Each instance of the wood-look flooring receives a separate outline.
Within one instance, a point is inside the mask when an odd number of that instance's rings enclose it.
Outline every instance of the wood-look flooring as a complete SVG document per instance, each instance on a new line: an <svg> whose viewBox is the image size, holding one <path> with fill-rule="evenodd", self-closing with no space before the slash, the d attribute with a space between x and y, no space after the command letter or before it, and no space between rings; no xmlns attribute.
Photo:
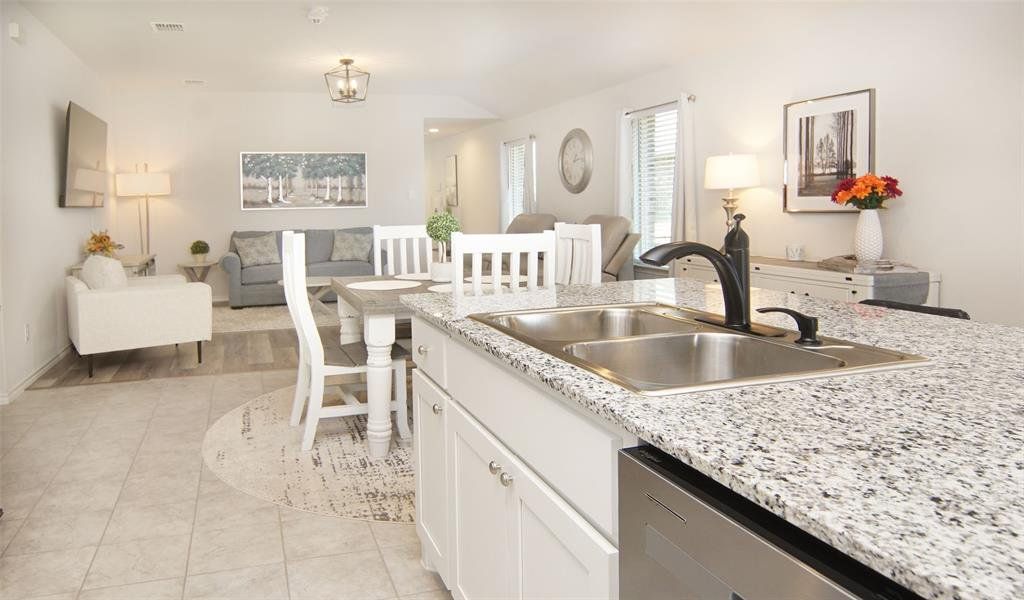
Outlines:
<svg viewBox="0 0 1024 600"><path fill-rule="evenodd" d="M44 389L80 385L150 380L150 379L267 371L296 368L298 360L297 337L293 329L215 333L211 341L203 343L203 362L198 364L196 343L188 343L98 354L94 356L94 375L89 379L86 359L77 355L73 350L34 382L29 389ZM352 365L365 364L366 350L362 342L339 347L343 356L348 357ZM324 345L338 347L338 330L336 326L319 328Z"/></svg>

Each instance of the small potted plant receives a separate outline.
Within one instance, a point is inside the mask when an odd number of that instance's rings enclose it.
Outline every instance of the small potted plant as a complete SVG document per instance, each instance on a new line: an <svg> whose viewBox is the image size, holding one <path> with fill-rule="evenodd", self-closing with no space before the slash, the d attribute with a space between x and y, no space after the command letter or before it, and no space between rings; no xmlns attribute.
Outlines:
<svg viewBox="0 0 1024 600"><path fill-rule="evenodd" d="M106 230L96 232L92 232L85 245L84 249L87 255L101 255L109 257L113 257L116 251L124 248L123 244L115 243Z"/></svg>
<svg viewBox="0 0 1024 600"><path fill-rule="evenodd" d="M210 246L206 241L200 240L195 240L190 247L190 252L196 264L198 264L206 262L207 256L210 250Z"/></svg>
<svg viewBox="0 0 1024 600"><path fill-rule="evenodd" d="M426 229L430 238L439 244L438 261L431 264L431 277L433 281L442 282L451 281L453 271L451 262L447 262L447 254L446 249L451 240L451 235L461 229L458 221L450 212L436 212L427 220Z"/></svg>
<svg viewBox="0 0 1024 600"><path fill-rule="evenodd" d="M889 176L878 177L870 172L858 178L849 178L839 182L831 198L834 203L846 206L852 205L860 211L854 239L855 254L858 261L867 263L878 261L882 256L883 238L877 209L883 209L885 200L892 199L902 196L902 191L898 188L899 180Z"/></svg>

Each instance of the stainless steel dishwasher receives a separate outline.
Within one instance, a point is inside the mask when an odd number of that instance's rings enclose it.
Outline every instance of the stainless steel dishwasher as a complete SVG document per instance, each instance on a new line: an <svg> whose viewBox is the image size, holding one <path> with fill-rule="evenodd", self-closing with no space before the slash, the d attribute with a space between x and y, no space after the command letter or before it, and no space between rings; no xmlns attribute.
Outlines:
<svg viewBox="0 0 1024 600"><path fill-rule="evenodd" d="M620 600L788 600L911 599L920 597L657 449L649 446L621 450L619 457Z"/></svg>

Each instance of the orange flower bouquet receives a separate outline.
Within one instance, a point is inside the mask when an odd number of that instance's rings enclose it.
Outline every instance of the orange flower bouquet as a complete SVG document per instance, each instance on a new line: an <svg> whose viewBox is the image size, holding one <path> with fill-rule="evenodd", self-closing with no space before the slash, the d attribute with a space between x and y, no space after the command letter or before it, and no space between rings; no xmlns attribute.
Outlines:
<svg viewBox="0 0 1024 600"><path fill-rule="evenodd" d="M107 230L97 232L92 232L86 243L84 248L86 253L90 255L97 254L108 256L112 256L116 250L124 249L124 245L114 242Z"/></svg>
<svg viewBox="0 0 1024 600"><path fill-rule="evenodd" d="M840 205L851 205L862 210L884 208L883 204L885 200L902 196L902 191L898 188L899 181L893 177L887 176L879 177L872 173L868 173L858 178L850 178L842 180L837 186L831 197L833 202Z"/></svg>

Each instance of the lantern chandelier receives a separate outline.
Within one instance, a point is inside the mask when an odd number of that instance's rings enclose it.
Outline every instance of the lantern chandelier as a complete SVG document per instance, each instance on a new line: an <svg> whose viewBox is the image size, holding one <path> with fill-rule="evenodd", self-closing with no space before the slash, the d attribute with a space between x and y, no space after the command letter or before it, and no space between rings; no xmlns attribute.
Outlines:
<svg viewBox="0 0 1024 600"><path fill-rule="evenodd" d="M340 60L340 65L324 75L332 101L345 103L365 102L370 74L355 67L352 59L344 58Z"/></svg>

